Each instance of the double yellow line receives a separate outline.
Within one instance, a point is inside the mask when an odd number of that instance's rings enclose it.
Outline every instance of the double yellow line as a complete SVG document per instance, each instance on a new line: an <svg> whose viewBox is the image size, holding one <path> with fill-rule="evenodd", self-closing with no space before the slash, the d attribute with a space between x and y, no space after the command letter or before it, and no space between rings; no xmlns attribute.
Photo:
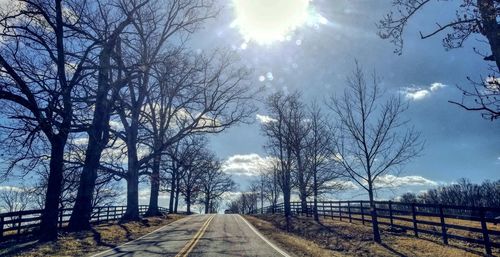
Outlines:
<svg viewBox="0 0 500 257"><path fill-rule="evenodd" d="M193 250L194 246L197 244L200 239L204 234L210 223L215 216L215 215L210 216L200 229L195 235L182 249L176 256L177 257L187 257L189 253Z"/></svg>

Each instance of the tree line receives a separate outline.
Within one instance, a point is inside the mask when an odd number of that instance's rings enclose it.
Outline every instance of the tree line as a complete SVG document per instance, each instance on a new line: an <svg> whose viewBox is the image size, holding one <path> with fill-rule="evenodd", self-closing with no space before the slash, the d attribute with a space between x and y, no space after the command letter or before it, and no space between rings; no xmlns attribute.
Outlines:
<svg viewBox="0 0 500 257"><path fill-rule="evenodd" d="M486 207L500 207L500 180L492 181L485 181L480 184L475 184L467 179L463 178L454 183L427 190L418 194L410 192L401 195L398 200L402 202L409 203L438 204L461 206Z"/></svg>
<svg viewBox="0 0 500 257"><path fill-rule="evenodd" d="M206 21L216 17L219 11L212 0L125 0L74 1L16 0L0 10L0 97L2 112L1 133L3 160L7 162L4 175L8 176L14 173L35 174L42 178L44 193L40 240L52 240L57 238L58 210L68 194L73 211L69 223L69 230L76 231L90 228L89 222L98 191L111 181L126 180L126 195L127 207L124 219L132 220L139 219L139 183L147 177L151 187L151 197L147 215L158 215L158 198L160 190L168 190L171 194L170 211L177 210L179 194L184 197L188 205L201 199L208 211L216 206L222 190L231 190L235 186L220 170L220 162L214 154L207 149L206 135L220 132L236 124L249 121L255 109L252 100L257 91L248 83L249 72L232 53L220 50L198 53L189 49L192 36Z"/></svg>

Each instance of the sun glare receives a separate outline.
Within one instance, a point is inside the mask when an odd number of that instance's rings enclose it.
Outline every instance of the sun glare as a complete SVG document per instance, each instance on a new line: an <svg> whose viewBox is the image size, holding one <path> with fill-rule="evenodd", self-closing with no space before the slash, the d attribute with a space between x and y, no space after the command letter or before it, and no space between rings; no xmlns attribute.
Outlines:
<svg viewBox="0 0 500 257"><path fill-rule="evenodd" d="M284 41L288 35L296 29L306 23L310 17L310 0L233 0L236 15L236 19L233 24L238 28L246 41L254 41L260 44L270 44L276 41Z"/></svg>

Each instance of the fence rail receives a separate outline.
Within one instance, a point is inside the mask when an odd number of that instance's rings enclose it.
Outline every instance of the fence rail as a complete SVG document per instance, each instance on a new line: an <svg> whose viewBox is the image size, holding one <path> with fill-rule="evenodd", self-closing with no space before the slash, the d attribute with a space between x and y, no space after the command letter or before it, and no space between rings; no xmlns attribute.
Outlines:
<svg viewBox="0 0 500 257"><path fill-rule="evenodd" d="M388 201L375 201L375 215L379 224L394 229L411 232L418 238L422 233L440 238L444 244L448 244L449 239L457 240L474 244L483 245L487 254L492 254L492 247L500 248L500 208L461 206L433 204L407 203ZM356 222L372 225L372 215L369 201L322 201L317 203L317 214L323 218L337 219L351 223ZM313 202L307 202L307 208L302 208L301 202L291 202L291 215L305 215L309 216L314 214ZM284 205L281 203L276 205L254 210L252 214L284 213Z"/></svg>
<svg viewBox="0 0 500 257"><path fill-rule="evenodd" d="M0 242L15 238L19 239L22 236L34 235L38 231L41 221L41 217L43 210L28 210L23 211L4 213L0 213ZM126 211L126 206L101 206L99 207L94 207L91 217L91 222L94 223L106 222L120 219ZM61 228L65 227L69 222L72 209L62 209L59 211L58 222L58 227ZM147 211L148 207L147 205L139 205L139 213L142 215ZM166 208L160 207L159 210L164 213L168 211Z"/></svg>

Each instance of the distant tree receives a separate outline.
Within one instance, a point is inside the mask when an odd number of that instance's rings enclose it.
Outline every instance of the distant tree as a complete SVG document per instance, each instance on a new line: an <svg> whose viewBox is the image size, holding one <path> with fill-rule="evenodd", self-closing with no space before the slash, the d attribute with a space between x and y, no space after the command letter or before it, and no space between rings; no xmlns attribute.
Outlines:
<svg viewBox="0 0 500 257"><path fill-rule="evenodd" d="M481 53L475 49L476 52L483 56L485 61L494 62L491 66L492 73L486 81L475 82L469 79L473 86L473 90L461 88L464 98L461 102L451 101L467 110L481 111L484 117L492 120L500 117L500 84L497 77L500 67L500 12L498 11L500 7L500 3L495 0L461 0L458 6L455 1L448 1L458 7L449 10L455 12L455 18L448 21L443 24L437 23L436 27L433 31L426 33L420 32L420 37L424 39L432 37L442 33L447 33L443 40L443 46L447 49L459 48L463 46L465 41L478 35L486 39L479 42L484 42L489 46L491 53ZM403 47L403 35L409 21L427 6L434 2L440 2L429 0L393 0L392 4L395 10L384 16L378 25L379 31L379 36L384 39L389 39L396 47L395 53L401 54ZM466 98L471 97L473 102L466 102Z"/></svg>
<svg viewBox="0 0 500 257"><path fill-rule="evenodd" d="M2 209L6 212L14 212L26 210L29 207L33 207L33 202L36 196L34 188L23 187L19 187L5 186L0 189L0 209Z"/></svg>
<svg viewBox="0 0 500 257"><path fill-rule="evenodd" d="M407 192L400 196L399 200L400 202L411 203L416 203L417 201L417 196L416 194L411 192Z"/></svg>
<svg viewBox="0 0 500 257"><path fill-rule="evenodd" d="M484 207L500 207L500 180L494 181L485 181L480 184L471 183L469 179L461 178L455 183L448 185L441 186L437 188L433 188L417 195L413 195L414 199L410 199L406 194L402 196L400 201L405 202L409 202L411 201L430 204L439 204L463 206Z"/></svg>
<svg viewBox="0 0 500 257"><path fill-rule="evenodd" d="M263 195L265 200L266 200L273 206L272 211L274 214L275 210L275 206L277 205L281 195L280 187L278 181L278 169L277 164L278 163L274 162L271 167L270 167L261 174L261 178L263 186Z"/></svg>
<svg viewBox="0 0 500 257"><path fill-rule="evenodd" d="M338 155L336 159L351 179L368 192L371 210L374 239L377 243L381 241L378 226L376 207L374 201L375 186L379 177L385 174L396 172L399 167L416 157L423 147L419 139L420 135L413 129L406 126L408 121L403 119L403 114L406 110L407 106L400 97L388 96L386 101L382 100L383 93L379 87L379 81L375 73L369 86L364 74L357 62L353 73L347 80L347 86L343 95L330 97L329 108L335 113L338 124L338 134L333 145L333 151Z"/></svg>
<svg viewBox="0 0 500 257"><path fill-rule="evenodd" d="M221 164L219 160L215 160L215 155L207 155L207 162L200 182L201 186L201 190L200 201L204 206L205 213L211 213L215 208L217 204L221 199L224 193L230 192L236 190L236 184L231 178L231 176L225 173L221 169Z"/></svg>

